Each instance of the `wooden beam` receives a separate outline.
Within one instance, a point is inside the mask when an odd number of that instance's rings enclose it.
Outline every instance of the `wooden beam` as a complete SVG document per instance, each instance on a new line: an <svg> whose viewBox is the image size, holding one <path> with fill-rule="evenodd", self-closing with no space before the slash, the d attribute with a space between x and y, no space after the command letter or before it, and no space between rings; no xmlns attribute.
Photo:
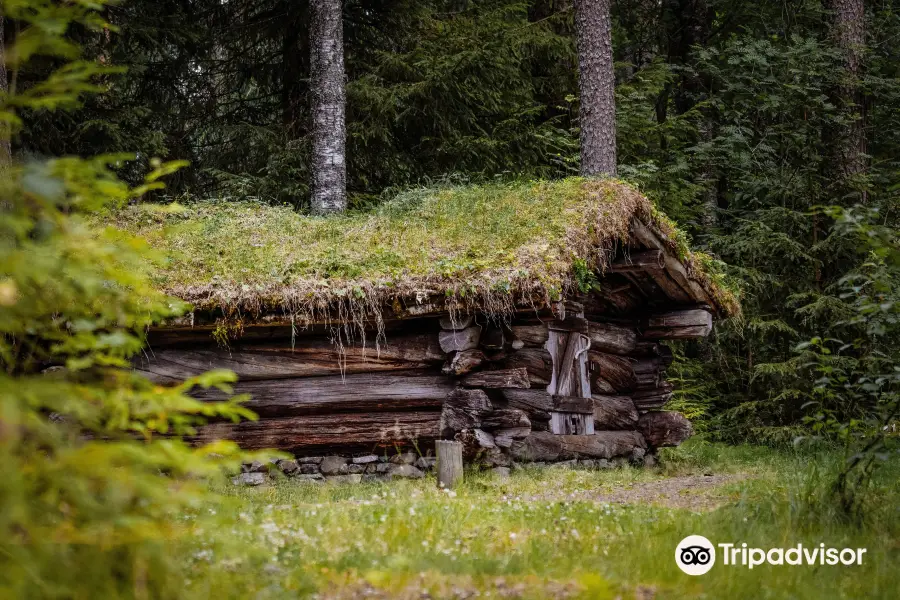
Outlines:
<svg viewBox="0 0 900 600"><path fill-rule="evenodd" d="M713 322L712 314L708 311L703 309L686 309L653 314L649 317L642 336L645 339L655 340L660 339L690 339L707 337L712 330Z"/></svg>
<svg viewBox="0 0 900 600"><path fill-rule="evenodd" d="M392 337L375 347L375 334L364 347L360 342L339 346L324 338L298 338L293 344L288 340L261 341L253 344L242 344L239 349L231 350L215 347L150 349L134 358L133 363L135 369L153 381L161 383L174 383L212 369L226 369L234 371L242 381L298 377L315 377L331 375L423 369L442 362L445 357L434 334L415 334Z"/></svg>
<svg viewBox="0 0 900 600"><path fill-rule="evenodd" d="M485 355L481 350L474 349L451 353L441 371L446 375L451 376L457 376L464 375L471 372L481 366L487 359Z"/></svg>
<svg viewBox="0 0 900 600"><path fill-rule="evenodd" d="M208 443L218 440L233 440L244 449L253 450L272 448L291 452L306 451L316 448L343 448L365 446L391 447L395 443L431 441L438 438L441 410L426 411L328 414L330 415L309 415L267 419L237 423L217 423L199 427L197 434L186 439L194 443Z"/></svg>
<svg viewBox="0 0 900 600"><path fill-rule="evenodd" d="M509 407L523 410L530 418L549 422L551 411L588 414L593 412L593 404L590 398L555 396L541 390L532 390L507 389L501 390L501 394Z"/></svg>
<svg viewBox="0 0 900 600"><path fill-rule="evenodd" d="M508 354L498 363L503 367L508 369L525 368L527 371L529 380L531 387L544 386L548 385L552 377L552 359L550 354L546 349L532 348L524 348Z"/></svg>
<svg viewBox="0 0 900 600"><path fill-rule="evenodd" d="M665 262L664 255L660 250L654 249L655 250L635 251L617 260L610 265L609 270L614 273L619 273L642 272L651 269L660 269L664 268Z"/></svg>
<svg viewBox="0 0 900 600"><path fill-rule="evenodd" d="M638 338L635 328L628 327L617 324L609 323L589 322L588 335L591 341L591 349L616 354L627 355L634 351Z"/></svg>
<svg viewBox="0 0 900 600"><path fill-rule="evenodd" d="M639 412L643 413L652 410L657 410L663 407L673 396L673 386L668 382L662 382L659 387L652 389L635 391L632 396L632 400Z"/></svg>
<svg viewBox="0 0 900 600"><path fill-rule="evenodd" d="M596 430L633 430L638 428L639 414L631 398L624 396L595 395L592 397L594 408L593 418Z"/></svg>
<svg viewBox="0 0 900 600"><path fill-rule="evenodd" d="M642 433L648 444L654 447L677 446L694 434L691 423L682 415L676 412L648 412L640 417L638 428Z"/></svg>
<svg viewBox="0 0 900 600"><path fill-rule="evenodd" d="M514 369L481 371L469 374L461 380L462 385L466 387L486 388L491 389L514 388L528 389L530 386L528 371L524 368L516 368Z"/></svg>
<svg viewBox="0 0 900 600"><path fill-rule="evenodd" d="M336 376L309 378L297 378L240 382L234 385L234 392L238 394L250 394L251 398L245 405L259 415L265 417L278 417L348 411L363 411L368 412L420 408L440 408L447 394L455 388L453 381L440 374L430 375L415 372L402 375L394 374L355 374L344 377ZM206 400L221 400L226 396L218 390L194 390L191 395Z"/></svg>
<svg viewBox="0 0 900 600"><path fill-rule="evenodd" d="M637 388L638 381L632 365L632 361L625 357L601 352L588 351L588 358L591 369L590 374L593 379L601 378L612 386L617 393L626 394ZM595 382L593 387L599 387Z"/></svg>
<svg viewBox="0 0 900 600"><path fill-rule="evenodd" d="M690 277L681 261L670 253L661 233L653 230L635 217L632 221L631 234L642 244L648 248L662 251L664 255L665 270L670 279L676 283L679 287L694 303L714 305L710 297L699 283Z"/></svg>
<svg viewBox="0 0 900 600"><path fill-rule="evenodd" d="M534 432L525 439L513 443L509 453L517 461L552 461L579 458L602 458L609 459L619 456L630 456L635 448L646 448L647 445L642 435L637 431L599 431L591 435L555 435L548 432Z"/></svg>

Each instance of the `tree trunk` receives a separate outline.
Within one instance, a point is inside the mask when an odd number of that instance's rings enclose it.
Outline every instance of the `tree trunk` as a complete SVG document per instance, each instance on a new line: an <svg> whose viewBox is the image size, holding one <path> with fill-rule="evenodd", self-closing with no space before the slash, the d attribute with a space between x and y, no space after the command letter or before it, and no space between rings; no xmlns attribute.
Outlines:
<svg viewBox="0 0 900 600"><path fill-rule="evenodd" d="M581 174L587 176L616 175L616 142L613 59L611 35L610 0L574 0L579 68L579 75L581 146Z"/></svg>
<svg viewBox="0 0 900 600"><path fill-rule="evenodd" d="M345 105L342 0L311 0L311 80L313 145L312 168L312 187L311 208L315 214L327 214L344 211L347 205L346 192L345 137Z"/></svg>
<svg viewBox="0 0 900 600"><path fill-rule="evenodd" d="M5 60L5 39L4 32L5 20L2 14L0 14L0 93L5 95L8 91L8 80ZM6 125L0 124L0 169L3 169L11 163L11 150L10 133L9 129Z"/></svg>
<svg viewBox="0 0 900 600"><path fill-rule="evenodd" d="M841 127L834 139L835 166L843 182L863 173L866 167L865 155L866 151L866 143L864 129L864 102L859 87L865 42L864 0L828 0L827 5L833 13L833 37L843 56L843 71L840 84L836 92L836 103L844 112L850 123Z"/></svg>

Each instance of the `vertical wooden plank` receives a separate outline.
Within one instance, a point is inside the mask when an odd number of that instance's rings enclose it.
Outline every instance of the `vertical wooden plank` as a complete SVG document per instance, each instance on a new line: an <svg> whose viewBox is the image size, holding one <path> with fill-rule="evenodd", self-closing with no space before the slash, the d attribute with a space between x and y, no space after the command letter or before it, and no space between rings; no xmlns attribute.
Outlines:
<svg viewBox="0 0 900 600"><path fill-rule="evenodd" d="M462 454L463 446L461 442L446 440L436 440L436 456L437 460L436 465L438 486L442 488L451 489L463 480L463 461Z"/></svg>
<svg viewBox="0 0 900 600"><path fill-rule="evenodd" d="M552 361L551 380L547 387L548 394L557 394L560 365L561 365L561 355L560 342L564 340L566 334L551 329L548 333L548 338L544 347L549 352Z"/></svg>

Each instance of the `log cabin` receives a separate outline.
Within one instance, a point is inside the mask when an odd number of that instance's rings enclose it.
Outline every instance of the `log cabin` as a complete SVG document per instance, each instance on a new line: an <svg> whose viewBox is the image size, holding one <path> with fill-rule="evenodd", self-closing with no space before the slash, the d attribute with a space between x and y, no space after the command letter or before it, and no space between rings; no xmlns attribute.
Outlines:
<svg viewBox="0 0 900 600"><path fill-rule="evenodd" d="M249 202L208 202L163 211L131 206L119 216L119 225L143 237L170 258L154 275L161 288L192 306L186 315L149 330L147 350L134 362L135 370L164 385L212 369L230 369L239 376L233 392L250 395L247 404L260 419L238 423L211 423L197 431L196 442L228 438L248 449L277 448L300 457L382 455L408 450L427 455L438 438L463 441L467 459L494 466L529 461L639 459L659 447L678 444L692 432L683 416L663 410L674 391L664 375L673 355L666 342L709 336L715 321L740 311L734 295L706 269L704 258L691 252L677 229L638 192L624 183L573 178L557 182L443 188L410 192L372 211L327 218L303 216L288 208ZM198 398L219 399L221 391L197 390Z"/></svg>

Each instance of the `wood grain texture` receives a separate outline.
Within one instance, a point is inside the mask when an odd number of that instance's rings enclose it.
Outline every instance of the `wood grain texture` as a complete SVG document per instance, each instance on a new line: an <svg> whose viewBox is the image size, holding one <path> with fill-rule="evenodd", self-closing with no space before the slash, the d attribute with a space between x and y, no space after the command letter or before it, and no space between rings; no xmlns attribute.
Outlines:
<svg viewBox="0 0 900 600"><path fill-rule="evenodd" d="M509 407L519 409L525 412L531 420L550 421L550 411L592 414L593 410L593 404L591 398L569 397L552 395L542 390L525 390L507 389L500 392Z"/></svg>
<svg viewBox="0 0 900 600"><path fill-rule="evenodd" d="M617 324L596 322L590 321L588 328L588 337L590 338L592 350L605 352L613 354L628 355L634 351L638 340L636 329Z"/></svg>
<svg viewBox="0 0 900 600"><path fill-rule="evenodd" d="M693 433L692 425L684 416L676 412L663 411L659 412L648 412L640 417L638 427L648 444L654 447L677 446L689 438Z"/></svg>
<svg viewBox="0 0 900 600"><path fill-rule="evenodd" d="M638 429L639 413L632 400L627 396L615 396L596 395L592 397L594 409L593 417L596 430L631 430Z"/></svg>
<svg viewBox="0 0 900 600"><path fill-rule="evenodd" d="M588 356L591 377L599 377L609 383L618 393L625 394L629 393L637 388L637 378L632 365L632 361L625 357L601 352L588 351ZM598 387L595 383L594 387Z"/></svg>
<svg viewBox="0 0 900 600"><path fill-rule="evenodd" d="M528 372L525 368L517 368L513 369L480 371L467 375L461 379L461 384L466 387L477 387L491 389L496 389L513 388L526 389L530 388L530 384Z"/></svg>
<svg viewBox="0 0 900 600"><path fill-rule="evenodd" d="M236 394L250 394L251 398L245 405L262 417L275 417L353 411L388 411L421 408L441 408L445 398L455 387L453 381L443 375L413 372L402 374L388 374L368 373L349 375L345 377L335 376L308 378L297 378L239 382L233 387ZM226 396L218 390L195 390L192 395L204 400L220 400Z"/></svg>
<svg viewBox="0 0 900 600"><path fill-rule="evenodd" d="M473 371L480 367L487 359L483 351L475 349L451 353L444 365L442 371L445 375L452 376L459 376L464 375Z"/></svg>
<svg viewBox="0 0 900 600"><path fill-rule="evenodd" d="M402 444L413 441L426 442L437 438L440 418L440 410L423 411L331 414L327 415L309 415L267 419L238 423L216 423L200 427L196 436L187 439L195 443L207 443L217 440L233 440L244 449L253 450L271 448L296 452L305 452L317 448L343 448L365 446L377 446L390 447L395 443Z"/></svg>
<svg viewBox="0 0 900 600"><path fill-rule="evenodd" d="M611 458L630 455L635 448L646 448L647 445L642 435L637 431L598 431L591 435L555 435L548 432L534 432L523 440L514 442L509 452L515 460L528 462L565 460L577 458Z"/></svg>
<svg viewBox="0 0 900 600"><path fill-rule="evenodd" d="M437 480L438 487L442 488L451 489L455 487L462 482L464 474L463 463L463 444L457 441L441 440L437 440L435 447L437 460L436 464Z"/></svg>
<svg viewBox="0 0 900 600"><path fill-rule="evenodd" d="M712 314L708 311L703 309L688 309L658 313L650 316L642 333L644 339L654 340L659 339L690 339L707 337L712 330L713 324Z"/></svg>
<svg viewBox="0 0 900 600"><path fill-rule="evenodd" d="M499 363L501 367L508 369L515 369L522 368L526 369L531 387L547 386L552 378L552 359L550 354L545 348L524 348L511 352L503 357Z"/></svg>
<svg viewBox="0 0 900 600"><path fill-rule="evenodd" d="M230 350L216 347L174 348L146 351L133 360L134 368L152 381L163 383L173 383L212 369L228 369L234 371L241 381L394 371L426 368L444 362L445 356L440 347L436 334L407 334L394 337L375 347L373 338L367 345L357 344L338 346L326 338L297 338L293 344L288 340L261 341L251 344L242 344L240 349Z"/></svg>

